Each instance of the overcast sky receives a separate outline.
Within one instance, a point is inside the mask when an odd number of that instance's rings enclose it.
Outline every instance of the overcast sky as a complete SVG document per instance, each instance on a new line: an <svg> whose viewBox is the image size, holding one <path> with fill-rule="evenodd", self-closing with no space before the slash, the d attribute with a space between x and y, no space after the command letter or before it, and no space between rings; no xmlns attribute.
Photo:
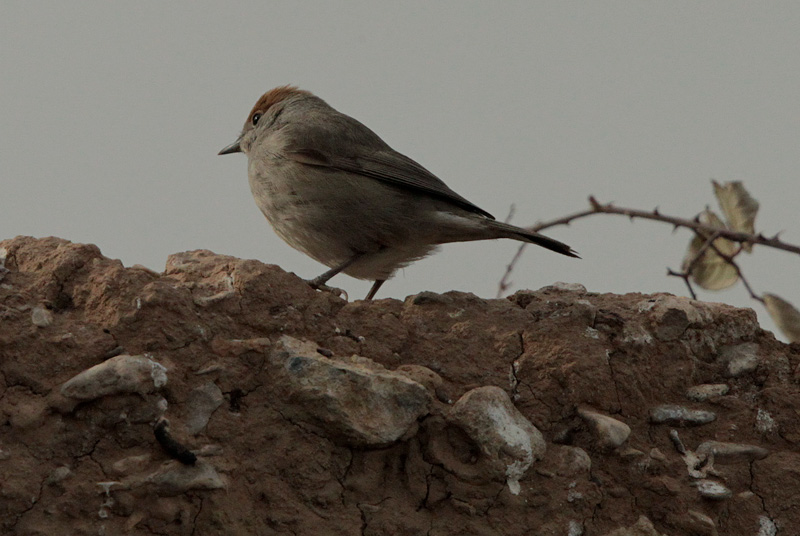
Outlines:
<svg viewBox="0 0 800 536"><path fill-rule="evenodd" d="M800 178L800 3L794 2L690 2L324 2L3 2L0 6L0 147L2 167L0 238L50 235L98 245L106 256L162 271L168 254L198 248L279 265L309 279L326 268L289 247L274 234L250 197L244 155L217 156L217 151L235 139L250 108L263 92L280 84L295 83L369 126L394 148L420 162L466 198L502 219L516 206L513 223L524 226L584 209L589 194L623 205L691 217L714 201L710 180L742 180L761 205L757 229L800 244ZM513 273L514 288L539 288L556 281L578 282L595 292L687 292L681 280L665 277L667 267L678 268L691 235L666 225L611 216L596 216L547 233L577 249L584 260L569 259L531 246ZM411 265L382 287L378 296L401 298L425 290L460 290L491 298L518 244L507 240L446 245L439 254ZM757 292L775 292L800 306L798 256L758 247L742 264ZM762 310L739 286L729 291L700 293L700 299L756 308L765 327L773 329ZM340 275L330 282L360 300L371 284Z"/></svg>

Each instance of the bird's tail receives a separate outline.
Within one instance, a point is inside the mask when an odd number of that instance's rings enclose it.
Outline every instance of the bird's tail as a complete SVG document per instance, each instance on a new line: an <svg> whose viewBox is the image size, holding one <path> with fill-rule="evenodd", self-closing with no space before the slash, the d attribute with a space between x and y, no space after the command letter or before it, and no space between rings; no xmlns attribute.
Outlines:
<svg viewBox="0 0 800 536"><path fill-rule="evenodd" d="M485 222L488 227L497 234L497 238L509 238L532 243L558 253L571 257L580 258L572 248L566 244L538 233L505 223L494 220L486 220Z"/></svg>

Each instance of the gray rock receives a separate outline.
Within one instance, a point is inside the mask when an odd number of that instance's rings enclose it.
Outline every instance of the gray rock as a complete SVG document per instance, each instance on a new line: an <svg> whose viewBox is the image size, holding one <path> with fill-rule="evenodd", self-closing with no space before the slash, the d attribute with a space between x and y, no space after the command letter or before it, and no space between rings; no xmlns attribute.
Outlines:
<svg viewBox="0 0 800 536"><path fill-rule="evenodd" d="M757 412L755 427L756 431L762 434L766 434L775 431L777 425L774 419L769 412L761 408L759 408Z"/></svg>
<svg viewBox="0 0 800 536"><path fill-rule="evenodd" d="M497 386L485 386L470 390L455 403L447 416L448 421L462 429L480 449L486 469L496 478L504 478L513 494L517 494L521 491L519 482L533 462L544 455L546 447L543 436L516 408L505 391Z"/></svg>
<svg viewBox="0 0 800 536"><path fill-rule="evenodd" d="M38 327L43 328L52 325L53 321L53 316L51 312L47 309L41 306L37 306L32 309L31 315L31 319L32 323Z"/></svg>
<svg viewBox="0 0 800 536"><path fill-rule="evenodd" d="M728 377L738 377L749 373L755 371L758 365L758 358L757 353L759 348L758 344L751 342L723 348L720 354L720 358L725 364L725 375Z"/></svg>
<svg viewBox="0 0 800 536"><path fill-rule="evenodd" d="M163 496L175 496L191 490L212 490L224 488L225 484L213 466L203 461L199 461L193 466L185 465L175 461L170 461L163 465L159 470L147 477L146 482L154 485L157 493Z"/></svg>
<svg viewBox="0 0 800 536"><path fill-rule="evenodd" d="M145 453L145 454L129 456L116 461L111 466L111 473L117 476L134 474L144 470L144 468L151 462L151 453Z"/></svg>
<svg viewBox="0 0 800 536"><path fill-rule="evenodd" d="M190 434L195 435L201 432L206 426L211 416L214 412L224 401L224 397L222 392L214 382L210 381L194 389L190 392L186 403L188 408L188 416L185 423L186 429Z"/></svg>
<svg viewBox="0 0 800 536"><path fill-rule="evenodd" d="M720 463L740 461L751 461L765 458L770 453L767 449L754 445L738 443L730 443L714 441L706 441L699 446L696 450L696 454L703 459L713 455L715 462Z"/></svg>
<svg viewBox="0 0 800 536"><path fill-rule="evenodd" d="M426 387L431 395L435 396L441 401L447 403L452 403L445 391L442 378L437 373L426 367L420 365L406 364L396 368L395 371Z"/></svg>
<svg viewBox="0 0 800 536"><path fill-rule="evenodd" d="M688 388L686 392L686 397L693 401L700 402L705 401L712 397L723 396L729 392L729 386L725 384L702 384Z"/></svg>
<svg viewBox="0 0 800 536"><path fill-rule="evenodd" d="M71 475L72 471L66 466L59 466L50 473L46 479L46 483L50 485L54 485L60 483Z"/></svg>
<svg viewBox="0 0 800 536"><path fill-rule="evenodd" d="M653 333L659 340L670 341L679 339L691 324L700 325L708 321L710 315L700 302L685 298L668 295L659 295L655 298L639 303L639 310L643 312L648 311L654 324Z"/></svg>
<svg viewBox="0 0 800 536"><path fill-rule="evenodd" d="M328 437L350 446L386 446L407 435L416 434L418 418L427 414L432 400L429 392L424 386L402 374L390 371L370 360L356 355L344 360L325 358L317 352L318 345L283 335L269 354L269 364L274 381L275 402L281 405L281 413L295 422L301 423Z"/></svg>
<svg viewBox="0 0 800 536"><path fill-rule="evenodd" d="M657 323L654 328L653 331L657 339L664 341L671 341L679 339L687 329L690 323L685 311L677 308L671 308L662 312L657 318Z"/></svg>
<svg viewBox="0 0 800 536"><path fill-rule="evenodd" d="M553 464L552 468L556 475L567 477L574 477L580 475L589 475L592 465L591 459L585 450L578 447L563 445L552 445L548 455L548 459L552 454Z"/></svg>
<svg viewBox="0 0 800 536"><path fill-rule="evenodd" d="M763 515L759 517L759 531L756 536L776 536L778 533L778 528L774 521L770 518Z"/></svg>
<svg viewBox="0 0 800 536"><path fill-rule="evenodd" d="M588 291L584 285L577 283L560 282L556 282L551 285L540 290L544 290L550 288L563 291L576 292L582 294L584 294Z"/></svg>
<svg viewBox="0 0 800 536"><path fill-rule="evenodd" d="M160 364L144 356L119 355L92 367L78 374L63 384L60 391L63 396L74 399L83 400L90 400L105 396L126 393L135 393L144 394L154 392L167 384L166 368Z"/></svg>
<svg viewBox="0 0 800 536"><path fill-rule="evenodd" d="M700 534L717 535L716 524L711 517L701 512L694 510L687 510L688 517L693 521L693 525Z"/></svg>
<svg viewBox="0 0 800 536"><path fill-rule="evenodd" d="M730 489L718 482L703 479L705 480L700 480L695 483L699 492L702 497L713 500L722 500L730 498L733 495Z"/></svg>
<svg viewBox="0 0 800 536"><path fill-rule="evenodd" d="M670 423L676 423L688 425L697 425L708 424L716 419L716 414L710 411L690 409L683 406L666 404L650 409L650 422L655 424Z"/></svg>
<svg viewBox="0 0 800 536"><path fill-rule="evenodd" d="M629 426L623 422L613 418L588 409L579 409L578 414L590 425L597 440L599 447L605 449L611 449L619 447L626 441L630 434L631 430Z"/></svg>
<svg viewBox="0 0 800 536"><path fill-rule="evenodd" d="M666 536L657 531L651 521L645 516L640 516L636 523L628 527L621 527L606 534L605 536Z"/></svg>

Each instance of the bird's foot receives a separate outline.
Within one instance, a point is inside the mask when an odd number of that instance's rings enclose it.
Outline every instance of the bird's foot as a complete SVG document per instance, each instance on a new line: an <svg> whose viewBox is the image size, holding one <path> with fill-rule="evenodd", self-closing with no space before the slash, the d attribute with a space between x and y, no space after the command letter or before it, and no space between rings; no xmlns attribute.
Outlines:
<svg viewBox="0 0 800 536"><path fill-rule="evenodd" d="M310 280L305 280L308 285L313 289L325 292L328 292L347 301L348 301L348 296L347 292L342 289L326 285L326 284L317 282L315 278Z"/></svg>

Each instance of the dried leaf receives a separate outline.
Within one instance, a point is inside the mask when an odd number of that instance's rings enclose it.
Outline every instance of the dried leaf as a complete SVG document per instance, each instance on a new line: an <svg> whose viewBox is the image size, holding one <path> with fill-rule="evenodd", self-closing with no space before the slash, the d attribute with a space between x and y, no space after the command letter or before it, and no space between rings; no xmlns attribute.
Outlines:
<svg viewBox="0 0 800 536"><path fill-rule="evenodd" d="M800 312L793 305L774 294L764 294L763 297L766 309L771 317L778 327L791 342L800 342Z"/></svg>
<svg viewBox="0 0 800 536"><path fill-rule="evenodd" d="M712 181L714 192L729 228L736 231L755 234L754 222L760 205L745 189L741 181L732 181L721 184L716 181ZM742 243L743 249L749 253L753 247L751 243Z"/></svg>
<svg viewBox="0 0 800 536"><path fill-rule="evenodd" d="M691 276L693 281L702 288L709 290L719 290L727 288L736 283L738 279L738 274L735 268L710 247L705 250L697 261L693 262L706 242L705 238L695 235L690 244L682 265L684 270L688 270L691 264ZM726 239L718 238L713 243L720 252L726 255L733 255L737 252L738 248L736 243ZM725 225L715 213L707 209L700 216L700 222L724 229Z"/></svg>

